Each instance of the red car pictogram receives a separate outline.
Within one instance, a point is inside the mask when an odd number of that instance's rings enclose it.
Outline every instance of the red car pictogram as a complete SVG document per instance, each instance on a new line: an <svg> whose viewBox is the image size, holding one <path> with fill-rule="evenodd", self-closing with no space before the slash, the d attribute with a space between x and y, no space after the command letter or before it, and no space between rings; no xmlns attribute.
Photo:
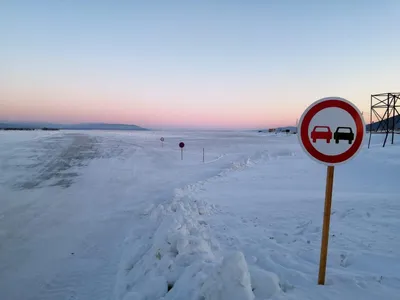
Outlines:
<svg viewBox="0 0 400 300"><path fill-rule="evenodd" d="M314 144L315 142L316 144L316 140L321 139L326 140L327 143L330 143L330 139L331 140L333 135L329 127L327 126L315 126L312 131L311 134L311 138Z"/></svg>

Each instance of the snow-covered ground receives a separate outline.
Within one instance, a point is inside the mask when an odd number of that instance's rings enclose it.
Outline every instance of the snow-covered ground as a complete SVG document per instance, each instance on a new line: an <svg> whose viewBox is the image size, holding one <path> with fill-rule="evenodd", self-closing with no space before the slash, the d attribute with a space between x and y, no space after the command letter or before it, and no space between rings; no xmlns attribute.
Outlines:
<svg viewBox="0 0 400 300"><path fill-rule="evenodd" d="M0 299L113 299L117 300L190 299L196 300L303 299L397 299L400 292L400 218L399 185L396 171L400 161L400 147L396 145L381 148L382 135L374 137L371 149L364 149L350 162L335 169L335 177L326 281L326 286L317 285L326 168L310 160L301 150L295 135L279 135L248 132L138 132L61 131L57 132L0 132ZM181 141L186 142L183 161L177 144ZM164 148L160 142L160 136L165 137ZM205 147L205 164L201 161Z"/></svg>

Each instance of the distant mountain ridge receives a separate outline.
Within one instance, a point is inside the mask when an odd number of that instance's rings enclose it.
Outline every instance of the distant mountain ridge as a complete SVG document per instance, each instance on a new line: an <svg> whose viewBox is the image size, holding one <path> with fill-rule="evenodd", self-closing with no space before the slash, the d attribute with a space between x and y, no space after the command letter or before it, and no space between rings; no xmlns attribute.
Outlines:
<svg viewBox="0 0 400 300"><path fill-rule="evenodd" d="M381 125L380 125L379 121L371 123L372 124L366 124L366 130L369 131L376 131L377 129L385 131L387 126L387 122L388 122L389 130L391 130L394 122L395 128L395 130L400 130L400 115L396 115L388 118L383 121ZM278 132L288 129L292 132L296 132L298 129L294 126L287 126L285 127L277 127L274 129ZM268 132L268 129L261 129L260 132Z"/></svg>
<svg viewBox="0 0 400 300"><path fill-rule="evenodd" d="M119 124L99 123L82 123L80 124L66 125L60 129L87 130L149 130L136 125L124 124Z"/></svg>
<svg viewBox="0 0 400 300"><path fill-rule="evenodd" d="M0 122L0 128L27 128L36 129L49 128L53 129L76 130L130 130L143 131L149 130L136 125L126 124L119 124L97 123L91 123L69 124L63 124L40 122Z"/></svg>
<svg viewBox="0 0 400 300"><path fill-rule="evenodd" d="M382 123L380 127L379 128L379 122L374 122L370 124L366 125L366 130L370 131L370 130L374 131L378 129L378 126L380 131L381 130L386 130L387 125L386 123L388 120L389 126L389 130L391 130L394 122L395 128L396 130L400 129L400 115L396 115L394 118L393 116L387 119L383 122Z"/></svg>

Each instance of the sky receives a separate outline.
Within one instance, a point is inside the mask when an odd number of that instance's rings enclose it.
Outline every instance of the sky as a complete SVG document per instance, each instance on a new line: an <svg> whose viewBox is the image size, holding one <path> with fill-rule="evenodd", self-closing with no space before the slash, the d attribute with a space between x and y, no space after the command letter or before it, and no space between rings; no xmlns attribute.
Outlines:
<svg viewBox="0 0 400 300"><path fill-rule="evenodd" d="M338 96L353 102L369 118L370 94L400 91L399 71L400 67L400 1L338 0L267 0L239 1L235 0L127 1L60 1L56 0L40 1L0 0L0 121L43 121L64 123L93 122L123 123L158 129L187 128L251 129L293 125L309 104L323 97Z"/></svg>

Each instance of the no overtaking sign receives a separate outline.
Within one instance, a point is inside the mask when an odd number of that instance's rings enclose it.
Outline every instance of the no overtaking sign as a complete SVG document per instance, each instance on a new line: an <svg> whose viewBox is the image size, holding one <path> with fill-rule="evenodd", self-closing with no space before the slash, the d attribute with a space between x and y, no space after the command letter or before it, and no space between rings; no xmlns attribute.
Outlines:
<svg viewBox="0 0 400 300"><path fill-rule="evenodd" d="M357 107L350 102L342 98L334 97L327 97L319 100L310 105L304 112L299 121L298 136L300 144L304 150L312 159L324 164L332 166L344 163L356 155L361 148L365 133L365 125L361 114Z"/></svg>
<svg viewBox="0 0 400 300"><path fill-rule="evenodd" d="M354 157L361 148L365 133L365 123L359 110L352 103L345 99L337 97L327 97L319 100L313 103L305 110L300 119L298 127L298 136L300 144L309 157L318 162L327 165L327 173L324 212L322 233L320 261L318 279L318 284L325 284L325 278L327 259L330 220L333 185L334 173L334 166L344 163Z"/></svg>

